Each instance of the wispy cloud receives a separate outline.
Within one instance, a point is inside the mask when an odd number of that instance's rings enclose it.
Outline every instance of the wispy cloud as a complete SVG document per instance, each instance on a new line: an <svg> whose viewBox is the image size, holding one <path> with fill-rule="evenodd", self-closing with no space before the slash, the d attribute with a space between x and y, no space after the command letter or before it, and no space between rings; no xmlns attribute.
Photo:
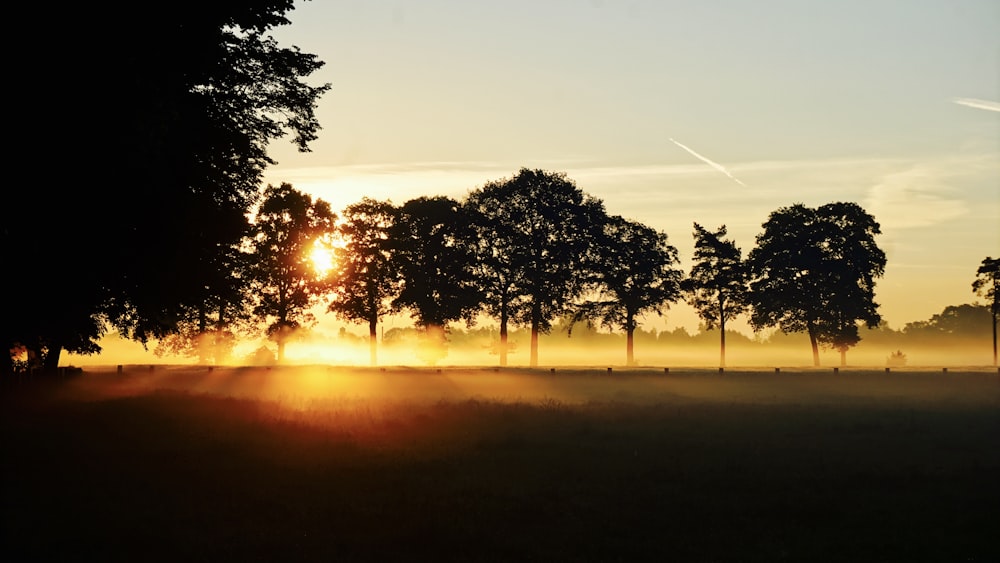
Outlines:
<svg viewBox="0 0 1000 563"><path fill-rule="evenodd" d="M925 227L958 218L969 212L969 204L954 185L962 183L956 177L955 164L940 162L917 163L885 175L870 188L867 200L868 210L877 217L885 230L891 230Z"/></svg>
<svg viewBox="0 0 1000 563"><path fill-rule="evenodd" d="M989 111L1000 112L1000 102L970 98L956 98L952 100L954 103L966 106Z"/></svg>
<svg viewBox="0 0 1000 563"><path fill-rule="evenodd" d="M744 183L730 173L726 168L719 164L698 153L685 145L671 138L669 140L692 155L706 163L720 172L724 174L742 186L747 187Z"/></svg>

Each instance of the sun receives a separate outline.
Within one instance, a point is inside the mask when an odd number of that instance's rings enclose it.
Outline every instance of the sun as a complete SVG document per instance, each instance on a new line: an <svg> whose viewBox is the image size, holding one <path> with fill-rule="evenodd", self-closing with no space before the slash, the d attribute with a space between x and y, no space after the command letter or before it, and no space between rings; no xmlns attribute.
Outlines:
<svg viewBox="0 0 1000 563"><path fill-rule="evenodd" d="M316 241L310 254L310 259L314 269L319 275L326 275L333 269L334 263L334 251L330 246L319 241Z"/></svg>

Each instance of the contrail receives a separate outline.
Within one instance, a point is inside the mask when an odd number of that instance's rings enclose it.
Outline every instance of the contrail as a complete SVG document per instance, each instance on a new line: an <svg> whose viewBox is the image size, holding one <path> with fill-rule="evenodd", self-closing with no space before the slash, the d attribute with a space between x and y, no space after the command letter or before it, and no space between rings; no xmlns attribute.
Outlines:
<svg viewBox="0 0 1000 563"><path fill-rule="evenodd" d="M969 98L956 98L952 100L958 104L980 109L997 112L1000 112L1000 103L993 101Z"/></svg>
<svg viewBox="0 0 1000 563"><path fill-rule="evenodd" d="M701 160L727 176L742 186L747 187L744 183L730 173L722 166L701 155L683 144L671 138L669 140L695 157Z"/></svg>

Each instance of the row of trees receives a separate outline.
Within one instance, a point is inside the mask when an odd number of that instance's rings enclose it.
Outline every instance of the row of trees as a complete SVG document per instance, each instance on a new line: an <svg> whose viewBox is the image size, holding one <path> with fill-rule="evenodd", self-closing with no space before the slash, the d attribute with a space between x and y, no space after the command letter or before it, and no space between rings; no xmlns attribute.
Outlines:
<svg viewBox="0 0 1000 563"><path fill-rule="evenodd" d="M269 186L230 271L234 290L219 295L187 322L187 335L173 339L176 348L192 350L211 333L213 343L231 339L237 318L247 328L264 319L282 361L287 340L298 329L316 322L311 312L320 303L345 320L368 324L371 363L377 363L377 327L385 316L408 311L423 334L427 360L438 359L449 324L463 320L470 327L481 314L497 320L500 334L494 346L500 365L507 365L510 325L530 328L529 364L538 365L538 336L550 331L555 321L585 322L625 331L627 364L634 364L634 333L645 315L663 313L671 304L686 298L709 327L721 329L720 365L725 365L725 323L749 310L754 327L777 327L786 332L807 332L817 365L822 344L844 352L859 341L859 323L874 327L880 321L874 301L874 280L884 272L885 256L873 241L879 225L855 203L833 203L813 209L798 204L772 212L753 250L745 260L723 226L714 232L694 223L695 261L689 276L680 271L678 253L666 233L606 211L603 203L582 191L565 174L523 168L514 177L488 182L460 201L444 196L414 198L399 206L367 197L345 208L339 218L323 200L315 200L287 184ZM334 268L325 272L314 267L310 256L319 248L334 252Z"/></svg>
<svg viewBox="0 0 1000 563"><path fill-rule="evenodd" d="M498 318L503 328L497 351L506 362L508 322L532 327L531 363L537 363L537 334L550 329L554 318L569 314L632 331L642 317L688 295L707 322L722 324L748 310L755 326L807 332L813 344L847 348L857 341L857 323L877 323L877 307L871 299L873 280L882 274L885 257L873 242L879 225L854 203L834 203L813 210L798 204L773 212L747 261L734 260L724 230L704 231L699 270L686 278L677 268L677 254L663 232L605 212L602 205L560 175L524 170L513 178L487 184L462 201L422 197L397 207L373 200L364 202L376 216L384 205L389 219L367 234L338 229L368 228L361 207L339 216L286 185L260 190L270 142L288 135L300 151L308 151L320 128L315 113L317 101L331 86L305 83L324 63L297 48L279 46L268 31L288 23L291 0L221 0L210 4L183 2L151 19L112 7L68 4L55 11L33 6L21 9L27 20L45 18L51 51L66 53L56 68L29 56L17 58L13 73L32 86L14 91L22 148L49 148L62 160L14 183L0 209L0 249L9 260L4 279L8 297L0 325L0 347L19 351L54 372L62 352L98 353L100 339L110 328L129 339L219 348L266 317L270 334L281 344L298 327L310 323L304 306L330 296L334 313L372 324L389 312L407 308L427 331L481 311ZM344 235L336 274L312 280L304 257L318 240L331 244ZM994 262L978 290L997 292ZM1 353L0 373L12 372L14 354ZM114 162L99 175L88 172L111 155ZM293 214L296 204L308 207L306 218Z"/></svg>

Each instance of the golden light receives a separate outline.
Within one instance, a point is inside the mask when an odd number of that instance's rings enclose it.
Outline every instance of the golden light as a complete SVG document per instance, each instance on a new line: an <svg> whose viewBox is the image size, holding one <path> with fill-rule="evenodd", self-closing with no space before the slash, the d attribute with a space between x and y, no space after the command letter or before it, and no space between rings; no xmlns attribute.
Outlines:
<svg viewBox="0 0 1000 563"><path fill-rule="evenodd" d="M310 255L310 259L316 272L321 275L325 275L331 271L334 265L334 250L327 244L325 244L321 241L316 241Z"/></svg>

